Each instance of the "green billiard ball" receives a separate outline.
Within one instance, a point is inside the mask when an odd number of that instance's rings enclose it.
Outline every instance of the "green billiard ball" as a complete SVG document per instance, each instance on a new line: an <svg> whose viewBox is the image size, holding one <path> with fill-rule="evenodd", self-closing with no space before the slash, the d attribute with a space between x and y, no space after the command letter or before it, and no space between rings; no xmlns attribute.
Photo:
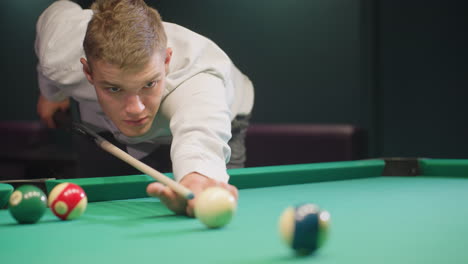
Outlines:
<svg viewBox="0 0 468 264"><path fill-rule="evenodd" d="M32 185L23 185L16 189L11 195L9 201L9 210L11 214L16 221L21 224L31 224L37 222L43 215L47 207L47 198L42 190Z"/></svg>

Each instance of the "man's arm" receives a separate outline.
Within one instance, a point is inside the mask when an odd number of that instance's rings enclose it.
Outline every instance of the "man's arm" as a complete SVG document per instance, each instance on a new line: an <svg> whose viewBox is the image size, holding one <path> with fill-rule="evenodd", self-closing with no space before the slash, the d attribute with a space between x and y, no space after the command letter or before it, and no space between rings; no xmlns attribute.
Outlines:
<svg viewBox="0 0 468 264"><path fill-rule="evenodd" d="M230 149L228 143L231 136L231 114L223 81L215 75L204 73L199 73L182 84L169 94L161 106L160 113L168 117L173 138L171 149L174 177L182 184L193 191L195 195L195 200L187 201L178 196L168 188L158 183L154 183L148 186L147 191L149 195L157 197L172 210L177 213L193 216L194 204L198 194L209 187L218 186L225 188L237 198L237 189L233 186L228 184L229 175L227 173L226 164L230 157Z"/></svg>
<svg viewBox="0 0 468 264"><path fill-rule="evenodd" d="M81 70L81 64L79 60L83 55L82 44L88 22L92 15L92 10L84 10L76 3L69 1L55 1L45 10L41 14L36 24L35 53L38 59L37 73L38 75L38 84L41 94L37 103L37 112L40 118L51 128L55 128L56 125L53 119L54 114L59 111L67 111L69 108L69 100L68 98L75 87L85 77ZM68 92L64 91L63 86L67 86Z"/></svg>

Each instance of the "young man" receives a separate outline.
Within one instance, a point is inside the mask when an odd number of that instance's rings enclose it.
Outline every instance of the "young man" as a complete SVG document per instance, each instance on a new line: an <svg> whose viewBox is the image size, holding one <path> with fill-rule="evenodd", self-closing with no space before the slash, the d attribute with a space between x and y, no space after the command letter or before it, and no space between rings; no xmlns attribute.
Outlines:
<svg viewBox="0 0 468 264"><path fill-rule="evenodd" d="M157 160L165 160L158 150L170 144L170 160L175 179L197 194L211 186L221 186L227 189L237 198L237 189L228 183L227 167L242 167L245 157L244 137L254 98L252 83L233 64L224 52L211 41L178 25L162 22L157 11L147 6L143 0L97 0L90 10L84 10L73 2L62 0L54 3L42 14L37 23L36 53L38 57L38 72L41 95L38 102L38 114L51 127L55 126L52 117L55 112L69 108L69 97L78 102L81 121L99 132L111 132L117 143L122 144L131 155L148 163L156 160L155 170L161 165ZM193 200L187 201L168 188L159 183L152 183L147 188L148 195L158 197L174 212L193 216Z"/></svg>

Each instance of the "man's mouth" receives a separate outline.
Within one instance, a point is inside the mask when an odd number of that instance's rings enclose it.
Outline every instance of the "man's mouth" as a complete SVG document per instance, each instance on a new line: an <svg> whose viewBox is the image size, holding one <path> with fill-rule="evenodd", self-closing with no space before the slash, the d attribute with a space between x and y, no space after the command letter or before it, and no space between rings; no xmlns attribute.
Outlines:
<svg viewBox="0 0 468 264"><path fill-rule="evenodd" d="M143 117L145 118L138 119L124 120L124 121L127 125L134 126L140 126L144 125L148 122L149 118L147 117Z"/></svg>

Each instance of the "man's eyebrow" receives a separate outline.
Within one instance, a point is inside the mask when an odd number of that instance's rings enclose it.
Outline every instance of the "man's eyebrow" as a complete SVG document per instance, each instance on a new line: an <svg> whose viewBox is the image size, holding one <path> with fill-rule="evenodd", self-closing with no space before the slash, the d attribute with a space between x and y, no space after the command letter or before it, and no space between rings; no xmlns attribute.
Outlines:
<svg viewBox="0 0 468 264"><path fill-rule="evenodd" d="M150 82L156 80L154 79L158 79L161 75L161 73L159 72L153 75L153 76L146 80L148 81L145 82Z"/></svg>
<svg viewBox="0 0 468 264"><path fill-rule="evenodd" d="M120 85L112 83L108 81L104 80L100 81L100 84L104 86L106 86L119 87ZM149 78L144 82L147 83L153 81L156 79L158 79L161 75L161 73L159 72L155 74L151 77Z"/></svg>
<svg viewBox="0 0 468 264"><path fill-rule="evenodd" d="M100 84L104 86L106 86L119 87L119 85L115 84L112 83L105 80L101 81L100 80Z"/></svg>

